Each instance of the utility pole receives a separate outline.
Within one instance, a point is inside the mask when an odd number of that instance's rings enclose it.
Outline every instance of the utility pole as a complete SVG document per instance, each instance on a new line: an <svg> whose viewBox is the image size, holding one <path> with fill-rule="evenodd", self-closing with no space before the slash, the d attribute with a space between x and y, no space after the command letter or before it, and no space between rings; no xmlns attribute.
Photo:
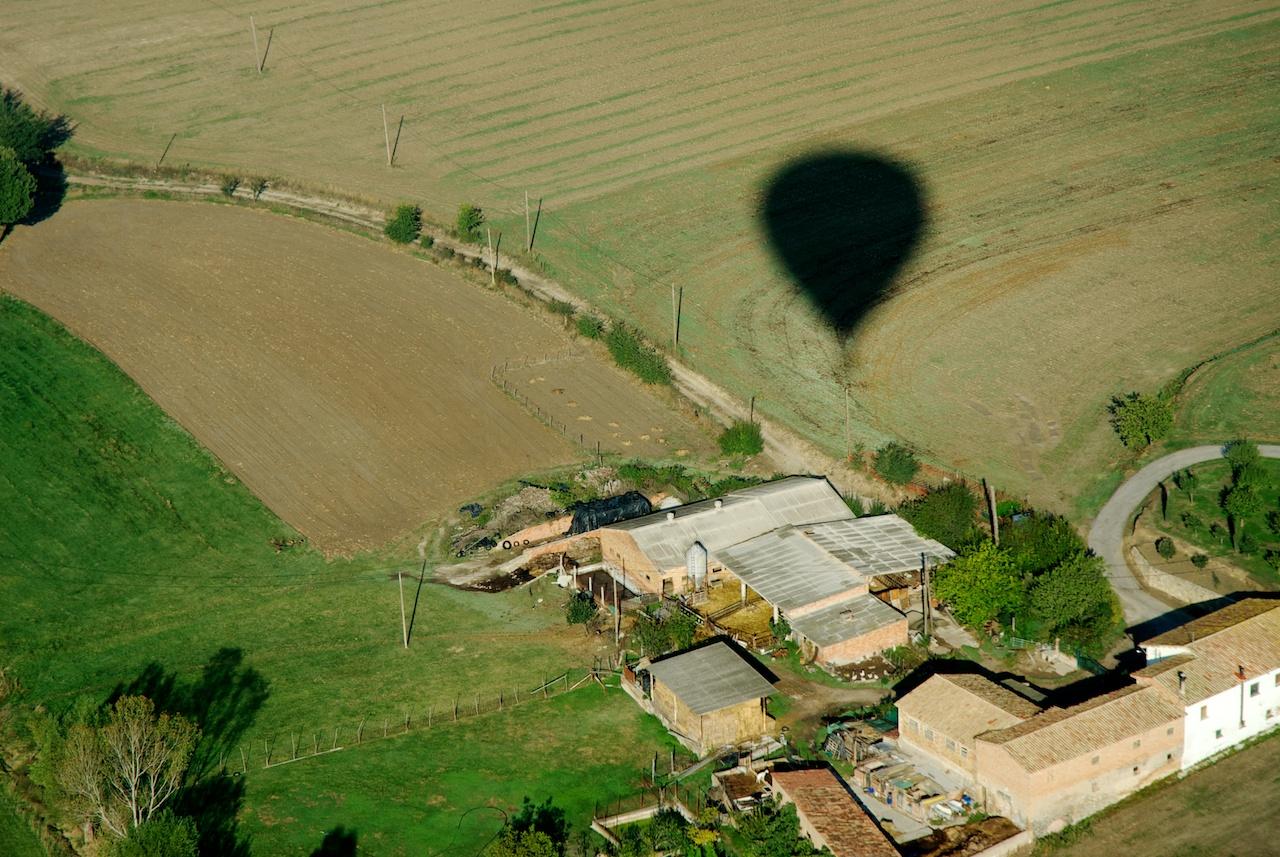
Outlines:
<svg viewBox="0 0 1280 857"><path fill-rule="evenodd" d="M678 347L679 317L679 312L676 285L673 283L671 287L673 330L673 353L677 351Z"/></svg>
<svg viewBox="0 0 1280 857"><path fill-rule="evenodd" d="M156 164L157 169L161 166L165 158L173 143L176 139L177 134L175 131L171 136L162 153Z"/></svg>
<svg viewBox="0 0 1280 857"><path fill-rule="evenodd" d="M529 203L529 198L527 190L524 193L524 208L526 232L526 252L530 251L532 246L530 222Z"/></svg>
<svg viewBox="0 0 1280 857"><path fill-rule="evenodd" d="M922 593L922 603L924 623L924 632L926 637L931 636L931 625L929 587L929 570L925 554L922 551L921 557Z"/></svg>
<svg viewBox="0 0 1280 857"><path fill-rule="evenodd" d="M407 623L404 603L403 580L403 573L398 570L397 577L399 586L400 604L400 609L402 621L402 635L404 648L408 649L408 642Z"/></svg>
<svg viewBox="0 0 1280 857"><path fill-rule="evenodd" d="M754 394L750 397L749 416L749 422L754 424L754 408L756 396Z"/></svg>
<svg viewBox="0 0 1280 857"><path fill-rule="evenodd" d="M262 67L260 57L259 46L256 31L256 25L254 21L254 16L250 15L250 19L251 31L254 50L254 66L260 76L262 73Z"/></svg>
<svg viewBox="0 0 1280 857"><path fill-rule="evenodd" d="M385 104L381 104L382 120L384 128L384 138L386 149L387 163L388 167L392 166L392 153L389 132L386 115Z"/></svg>
<svg viewBox="0 0 1280 857"><path fill-rule="evenodd" d="M496 280L497 258L494 247L491 228L486 227L487 237L491 262L491 286L496 286Z"/></svg>

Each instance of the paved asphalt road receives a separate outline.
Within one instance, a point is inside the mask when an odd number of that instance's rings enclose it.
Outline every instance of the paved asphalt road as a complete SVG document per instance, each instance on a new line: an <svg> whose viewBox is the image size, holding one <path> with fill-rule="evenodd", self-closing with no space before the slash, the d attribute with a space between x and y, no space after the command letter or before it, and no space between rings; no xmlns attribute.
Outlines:
<svg viewBox="0 0 1280 857"><path fill-rule="evenodd" d="M1143 589L1129 568L1123 549L1124 535L1134 509L1165 479L1177 471L1195 464L1222 457L1223 446L1199 446L1174 452L1148 464L1120 486L1104 506L1093 523L1088 538L1089 547L1105 560L1111 580L1121 603L1127 623L1131 626L1152 620L1171 611L1170 607ZM1258 445L1262 455L1268 458L1280 458L1280 445Z"/></svg>

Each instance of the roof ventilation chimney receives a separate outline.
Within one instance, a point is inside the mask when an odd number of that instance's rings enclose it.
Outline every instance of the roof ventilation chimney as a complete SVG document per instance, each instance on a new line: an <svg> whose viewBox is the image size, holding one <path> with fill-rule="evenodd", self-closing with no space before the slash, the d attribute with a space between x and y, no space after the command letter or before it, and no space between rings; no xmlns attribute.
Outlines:
<svg viewBox="0 0 1280 857"><path fill-rule="evenodd" d="M723 499L715 499L713 504L715 509L718 510L723 507Z"/></svg>
<svg viewBox="0 0 1280 857"><path fill-rule="evenodd" d="M675 519L676 515L674 511L666 511L666 518L668 521L672 521Z"/></svg>
<svg viewBox="0 0 1280 857"><path fill-rule="evenodd" d="M1178 692L1181 697L1185 697L1186 674L1180 670L1177 672L1178 684Z"/></svg>

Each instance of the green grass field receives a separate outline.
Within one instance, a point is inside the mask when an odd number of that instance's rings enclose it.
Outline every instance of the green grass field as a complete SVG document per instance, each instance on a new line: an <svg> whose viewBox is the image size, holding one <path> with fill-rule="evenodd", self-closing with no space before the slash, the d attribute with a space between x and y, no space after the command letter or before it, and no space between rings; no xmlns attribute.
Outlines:
<svg viewBox="0 0 1280 857"><path fill-rule="evenodd" d="M1233 564L1243 568L1260 581L1273 587L1280 583L1280 575L1263 560L1265 550L1280 550L1280 535L1269 528L1268 515L1280 512L1280 461L1265 458L1259 464L1266 478L1258 490L1264 502L1260 511L1243 522L1244 531L1255 544L1254 550L1246 554L1233 550L1228 533L1228 519L1219 502L1222 490L1231 483L1230 467L1225 461L1206 462L1192 469L1199 481L1193 499L1171 484L1166 520L1152 519L1151 524L1200 547L1206 555L1223 557ZM1209 529L1214 523L1220 528L1216 533Z"/></svg>
<svg viewBox="0 0 1280 857"><path fill-rule="evenodd" d="M1181 445L1221 442L1238 437L1247 437L1258 442L1280 442L1280 337L1273 337L1236 353L1225 356L1193 374L1178 397L1178 406L1170 441Z"/></svg>
<svg viewBox="0 0 1280 857"><path fill-rule="evenodd" d="M9 857L44 857L44 850L35 834L17 813L9 793L6 789L0 789L0 853Z"/></svg>
<svg viewBox="0 0 1280 857"><path fill-rule="evenodd" d="M273 739L277 760L295 730L309 746L311 733L340 727L346 744L359 720L401 722L407 709L415 722L454 700L527 691L568 667L590 665L596 643L565 625L555 587L490 594L463 592L432 584L423 586L410 650L402 648L395 570L420 568L416 560L377 555L330 563L311 550L275 552L268 540L291 533L101 355L25 304L0 297L0 393L9 404L0 411L0 504L8 516L0 533L0 655L22 682L19 711L40 703L56 710L82 694L101 701L117 686L203 688L235 714L234 725L221 729L218 750L233 768L243 745L251 757L245 818L255 819L255 851L271 854L312 834L260 822L267 804L256 804L262 740ZM423 843L411 837L456 822L455 809L538 786L536 769L512 772L500 792L478 779L459 778L441 789L446 805L422 804L427 826L401 831L353 784L346 810L327 823L351 825L369 833L368 853L408 853ZM366 752L396 758L406 771L433 763L443 736L415 734L372 750L365 747L261 776L306 790L312 769L358 784ZM638 710L610 700L608 709L635 740L601 743L591 756L590 770L613 763L620 783L662 744L660 730L642 725ZM460 770L499 750L515 758L530 742L508 742L501 720L481 716L470 729L488 733L484 743L454 742L450 750ZM544 752L563 752L570 771L574 732L550 729L541 734ZM419 801L416 786L391 782L375 786L391 803ZM530 730L552 711L534 701L512 718Z"/></svg>

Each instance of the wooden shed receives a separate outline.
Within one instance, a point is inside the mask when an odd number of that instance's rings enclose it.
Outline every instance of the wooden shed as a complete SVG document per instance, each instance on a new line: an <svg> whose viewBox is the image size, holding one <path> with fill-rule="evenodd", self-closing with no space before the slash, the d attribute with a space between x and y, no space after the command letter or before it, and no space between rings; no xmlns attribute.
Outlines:
<svg viewBox="0 0 1280 857"><path fill-rule="evenodd" d="M726 638L720 637L685 651L653 661L649 666L648 693L655 713L672 733L699 756L720 748L731 747L756 741L772 732L773 722L765 710L766 699L773 693L776 678Z"/></svg>

